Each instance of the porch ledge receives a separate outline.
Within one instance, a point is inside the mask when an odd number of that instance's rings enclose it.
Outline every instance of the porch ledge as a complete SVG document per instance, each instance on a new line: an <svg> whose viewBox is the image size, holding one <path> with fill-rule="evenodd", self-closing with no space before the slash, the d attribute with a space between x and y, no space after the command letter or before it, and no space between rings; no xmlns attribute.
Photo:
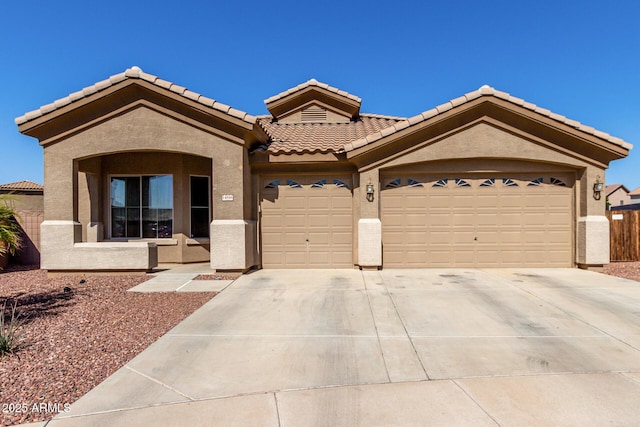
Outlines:
<svg viewBox="0 0 640 427"><path fill-rule="evenodd" d="M142 240L128 241L74 242L81 234L81 224L73 221L44 221L41 225L41 252L42 256L41 265L42 269L57 271L77 271L96 270L100 271L119 270L129 270L148 271L157 265L157 243Z"/></svg>
<svg viewBox="0 0 640 427"><path fill-rule="evenodd" d="M178 246L178 239L168 238L159 238L157 239L147 238L145 239L133 239L111 240L107 240L102 242L111 243L122 243L127 244L138 243L142 242L143 243L153 243L157 246Z"/></svg>
<svg viewBox="0 0 640 427"><path fill-rule="evenodd" d="M185 243L189 246L207 245L210 244L210 238L187 238Z"/></svg>

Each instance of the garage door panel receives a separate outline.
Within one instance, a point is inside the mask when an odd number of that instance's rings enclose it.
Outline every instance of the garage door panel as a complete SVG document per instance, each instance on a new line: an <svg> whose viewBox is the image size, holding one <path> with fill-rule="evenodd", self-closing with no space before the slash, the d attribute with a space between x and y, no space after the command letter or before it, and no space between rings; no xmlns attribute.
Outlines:
<svg viewBox="0 0 640 427"><path fill-rule="evenodd" d="M339 228L347 228L351 229L352 225L352 217L351 213L335 213L330 216L331 224L334 229Z"/></svg>
<svg viewBox="0 0 640 427"><path fill-rule="evenodd" d="M329 225L330 221L330 217L328 215L321 213L308 213L307 215L302 217L303 221L303 227L306 222L309 227L313 228L318 227L325 229L327 229Z"/></svg>
<svg viewBox="0 0 640 427"><path fill-rule="evenodd" d="M260 220L263 268L345 268L353 266L352 251L353 227L351 181L347 176L295 176L281 177L266 177L262 179L263 197L261 203L261 216ZM265 188L273 185L278 180L281 184L277 189ZM339 179L345 186L336 186L333 179Z"/></svg>
<svg viewBox="0 0 640 427"><path fill-rule="evenodd" d="M422 187L399 186L381 191L381 215L383 230L383 263L385 267L490 266L572 266L573 240L573 181L568 175L563 177L566 187L552 185L550 175L542 173L525 175L511 174L504 179L474 174L460 175L456 177L414 174L410 178L426 184ZM383 178L383 182L390 182L399 178L402 184L407 183L409 176L398 176ZM461 178L470 186L456 187L456 178ZM421 252L424 256L421 266L418 256ZM536 257L528 257L530 251ZM542 183L537 177L543 177Z"/></svg>
<svg viewBox="0 0 640 427"><path fill-rule="evenodd" d="M451 205L449 196L442 194L443 189L438 189L441 194L433 193L429 193L428 204L432 208L440 208L446 210L450 209Z"/></svg>
<svg viewBox="0 0 640 427"><path fill-rule="evenodd" d="M553 231L555 230L546 230L545 233L546 233L548 238L547 240L551 243L555 243L560 244L565 243L570 241L570 237L566 232L565 230Z"/></svg>
<svg viewBox="0 0 640 427"><path fill-rule="evenodd" d="M333 232L331 235L331 240L333 245L336 250L338 245L342 245L346 247L351 251L352 239L352 231L346 231L344 232Z"/></svg>
<svg viewBox="0 0 640 427"><path fill-rule="evenodd" d="M422 227L424 226L425 222L425 218L423 213L407 213L404 218L404 223L409 226Z"/></svg>
<svg viewBox="0 0 640 427"><path fill-rule="evenodd" d="M451 214L448 212L444 213L440 213L430 214L428 222L429 227L434 227L449 226L451 223ZM420 216L425 224L426 221L426 214Z"/></svg>
<svg viewBox="0 0 640 427"><path fill-rule="evenodd" d="M475 217L475 221L478 226L485 227L489 227L498 225L499 217L493 212L479 212Z"/></svg>
<svg viewBox="0 0 640 427"><path fill-rule="evenodd" d="M453 227L464 227L474 223L474 215L468 211L460 212L459 210L452 213L450 222Z"/></svg>
<svg viewBox="0 0 640 427"><path fill-rule="evenodd" d="M547 216L543 213L538 213L526 211L522 213L522 225L526 227L531 227L539 229L544 228L547 223Z"/></svg>
<svg viewBox="0 0 640 427"><path fill-rule="evenodd" d="M420 209L424 207L426 203L426 197L422 194L408 194L404 199L403 206L408 209L416 208ZM420 189L413 189L414 191Z"/></svg>
<svg viewBox="0 0 640 427"><path fill-rule="evenodd" d="M449 246L451 241L453 232L451 231L430 231L426 237L417 243L429 244L431 246L438 245L445 245Z"/></svg>
<svg viewBox="0 0 640 427"><path fill-rule="evenodd" d="M330 197L326 196L318 196L313 193L313 197L309 197L308 202L308 210L317 210L326 211L327 207L331 205L331 201Z"/></svg>

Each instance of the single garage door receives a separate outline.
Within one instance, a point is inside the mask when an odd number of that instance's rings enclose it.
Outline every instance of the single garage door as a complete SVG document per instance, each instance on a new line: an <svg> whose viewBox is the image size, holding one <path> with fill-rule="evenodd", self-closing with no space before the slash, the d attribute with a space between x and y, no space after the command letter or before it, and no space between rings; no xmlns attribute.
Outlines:
<svg viewBox="0 0 640 427"><path fill-rule="evenodd" d="M264 177L261 181L261 240L263 268L353 268L352 249L353 220L352 215L352 189L351 178L347 176L280 176L278 177Z"/></svg>
<svg viewBox="0 0 640 427"><path fill-rule="evenodd" d="M492 176L464 175L414 175L388 175L382 180L381 203L381 218L383 230L383 266L388 267L571 267L573 248L573 191L574 181L570 174L549 174Z"/></svg>

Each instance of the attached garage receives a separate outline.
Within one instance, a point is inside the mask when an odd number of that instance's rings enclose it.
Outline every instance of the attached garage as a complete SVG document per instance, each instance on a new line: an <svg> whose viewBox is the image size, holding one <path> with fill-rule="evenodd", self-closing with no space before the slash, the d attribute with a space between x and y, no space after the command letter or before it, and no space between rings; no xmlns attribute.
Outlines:
<svg viewBox="0 0 640 427"><path fill-rule="evenodd" d="M352 182L349 176L333 175L304 176L294 175L292 176L270 176L261 178L261 234L262 262L263 268L353 268L352 244L353 228L352 205Z"/></svg>
<svg viewBox="0 0 640 427"><path fill-rule="evenodd" d="M455 267L573 267L573 194L574 180L570 174L518 174L387 174L381 182L381 213L383 253L383 265L388 268Z"/></svg>

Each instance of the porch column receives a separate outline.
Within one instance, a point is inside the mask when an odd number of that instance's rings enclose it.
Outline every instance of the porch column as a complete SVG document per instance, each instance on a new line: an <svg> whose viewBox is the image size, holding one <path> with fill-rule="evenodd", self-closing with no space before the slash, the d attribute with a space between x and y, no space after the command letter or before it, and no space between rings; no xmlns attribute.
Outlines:
<svg viewBox="0 0 640 427"><path fill-rule="evenodd" d="M358 222L358 264L363 268L377 268L382 266L382 234L379 207L380 206L379 169L375 169L360 173L359 197L360 209L360 218ZM367 194L367 185L373 185L373 196Z"/></svg>
<svg viewBox="0 0 640 427"><path fill-rule="evenodd" d="M610 256L609 223L605 215L606 205L606 195L602 192L599 200L594 197L593 187L597 180L603 183L605 182L605 173L603 169L588 167L579 178L579 210L580 214L577 223L576 231L577 235L576 262L580 268L599 270L605 264L609 264Z"/></svg>
<svg viewBox="0 0 640 427"><path fill-rule="evenodd" d="M104 240L102 214L103 200L101 196L102 187L101 184L101 157L96 157L79 162L78 183L78 220L83 226L83 241L90 242L98 242Z"/></svg>
<svg viewBox="0 0 640 427"><path fill-rule="evenodd" d="M55 269L59 266L68 264L72 260L67 259L70 253L60 249L71 247L82 239L82 230L81 225L77 220L77 198L75 194L77 187L77 162L68 156L47 147L44 151L44 180L45 184L44 201L45 219L41 225L41 269Z"/></svg>
<svg viewBox="0 0 640 427"><path fill-rule="evenodd" d="M251 199L252 191L247 149L236 145L232 150L226 150L213 155L212 164L212 193L213 219L210 230L210 240L211 268L218 270L235 270L244 271L257 264L257 251L256 247L257 227L257 222L251 218Z"/></svg>

